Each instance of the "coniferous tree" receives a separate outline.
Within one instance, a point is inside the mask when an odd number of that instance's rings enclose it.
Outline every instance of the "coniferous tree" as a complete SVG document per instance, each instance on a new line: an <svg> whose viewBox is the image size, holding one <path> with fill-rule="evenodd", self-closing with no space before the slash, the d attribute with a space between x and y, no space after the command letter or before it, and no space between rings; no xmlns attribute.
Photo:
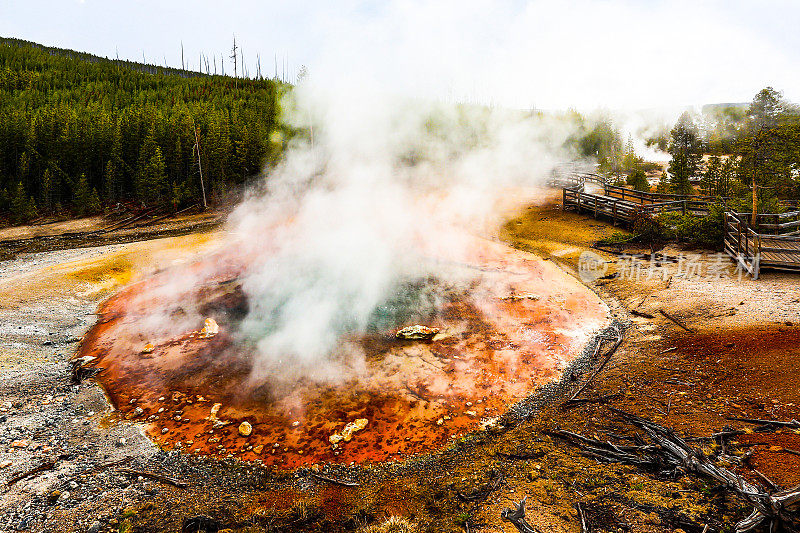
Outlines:
<svg viewBox="0 0 800 533"><path fill-rule="evenodd" d="M32 197L28 196L21 180L14 188L10 195L9 202L9 208L12 221L18 223L36 217L36 205Z"/></svg>
<svg viewBox="0 0 800 533"><path fill-rule="evenodd" d="M81 175L74 189L74 203L76 214L80 216L95 214L100 211L100 200L96 189L91 189L87 179L84 175Z"/></svg>
<svg viewBox="0 0 800 533"><path fill-rule="evenodd" d="M637 166L629 175L627 179L627 184L639 191L650 191L650 186L647 180L644 170Z"/></svg>
<svg viewBox="0 0 800 533"><path fill-rule="evenodd" d="M52 173L48 167L44 172L41 179L40 194L40 198L39 205L45 212L49 212L53 206L53 197L52 199L54 183L53 185Z"/></svg>
<svg viewBox="0 0 800 533"><path fill-rule="evenodd" d="M113 160L110 160L106 162L104 181L104 197L109 201L113 202L117 200L120 180L119 172Z"/></svg>
<svg viewBox="0 0 800 533"><path fill-rule="evenodd" d="M751 222L755 226L759 200L763 201L779 192L785 194L792 188L792 160L785 148L793 143L786 135L792 130L783 123L787 117L787 104L783 101L782 94L771 87L767 87L756 94L748 110L749 114L745 136L739 140L738 151L741 157L740 170L743 181L750 184L752 209Z"/></svg>
<svg viewBox="0 0 800 533"><path fill-rule="evenodd" d="M721 185L722 159L717 155L711 155L708 161L703 172L700 185L703 194L711 196L720 194L719 192Z"/></svg>
<svg viewBox="0 0 800 533"><path fill-rule="evenodd" d="M684 112L670 133L670 140L668 151L672 157L668 169L670 176L670 190L676 194L692 194L693 190L690 180L699 173L702 156L702 144L699 136L699 132L688 112Z"/></svg>
<svg viewBox="0 0 800 533"><path fill-rule="evenodd" d="M656 189L658 193L669 193L671 187L669 178L666 171L662 171L659 181L657 185L657 189Z"/></svg>
<svg viewBox="0 0 800 533"><path fill-rule="evenodd" d="M108 60L84 54L44 47L12 39L0 39L0 191L5 190L7 200L0 208L0 220L8 218L11 200L22 182L25 199L36 198L44 216L58 209L61 203L72 210L82 174L86 179L90 198L95 189L101 203L143 199L138 194L146 194L146 202L161 201L184 204L201 201L201 192L196 157L191 153L195 134L185 126L192 117L197 125L207 192L217 198L223 190L257 176L265 163L270 161L281 143L270 144L271 135L278 129L279 100L286 87L275 80L240 80L166 68L154 70L144 65ZM157 169L145 175L158 177L156 190L141 186L141 170ZM19 198L15 204L16 214L30 212ZM166 170L161 173L154 147L159 148ZM141 161L142 147L153 135L145 160Z"/></svg>
<svg viewBox="0 0 800 533"><path fill-rule="evenodd" d="M160 147L155 142L152 136L148 136L142 149L139 161L139 166L137 170L136 187L136 195L146 204L153 204L161 201L167 184L166 167Z"/></svg>

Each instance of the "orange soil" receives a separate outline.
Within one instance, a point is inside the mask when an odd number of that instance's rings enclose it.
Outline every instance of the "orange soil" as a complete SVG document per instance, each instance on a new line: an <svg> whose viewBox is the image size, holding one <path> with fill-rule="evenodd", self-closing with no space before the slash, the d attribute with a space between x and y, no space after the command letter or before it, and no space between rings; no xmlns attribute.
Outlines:
<svg viewBox="0 0 800 533"><path fill-rule="evenodd" d="M202 273L203 286L190 285L177 292L166 290L176 274L171 270L127 288L101 306L101 321L86 335L80 353L97 357L91 364L104 370L97 376L123 417L147 422L147 433L164 447L220 457L230 455L289 468L316 462L372 462L397 459L443 447L455 436L477 429L482 422L502 414L508 406L557 376L588 340L589 335L607 323L607 307L592 293L550 263L496 243L476 238L460 265L442 263L442 269L467 269L473 273L480 297L464 290L442 294L445 303L429 324L443 332L431 342L396 341L390 331L357 339L365 354L363 371L337 383L315 383L305 378L289 386L250 379L255 352L238 342L231 310L247 305L241 294L218 289L238 270L216 257L193 264L189 272ZM177 326L160 335L145 337L150 310L192 301L220 322L221 332L212 339L198 339L196 332ZM335 448L327 439L357 418L368 418L367 427ZM254 429L249 437L240 436L237 426L246 419ZM216 417L227 425L215 424L209 414L214 403L223 404ZM141 353L147 341L156 346L152 353ZM227 264L218 271L208 265Z"/></svg>

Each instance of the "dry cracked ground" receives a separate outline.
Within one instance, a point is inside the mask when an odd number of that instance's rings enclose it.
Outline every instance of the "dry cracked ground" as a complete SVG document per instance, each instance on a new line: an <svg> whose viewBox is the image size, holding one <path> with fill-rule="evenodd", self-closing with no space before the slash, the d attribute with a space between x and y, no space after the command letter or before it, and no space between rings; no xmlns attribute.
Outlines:
<svg viewBox="0 0 800 533"><path fill-rule="evenodd" d="M785 273L765 273L760 280L687 272L685 263L664 261L655 273L648 261L636 269L616 255L598 252L607 265L606 275L587 284L609 304L616 318L627 326L621 347L581 394L582 403L564 404L591 376L591 361L580 361L568 370L560 386L537 391L532 414L453 441L447 448L401 462L378 465L325 465L288 472L233 460L209 460L158 449L143 434L141 426L119 418L100 387L91 380L72 383L69 362L83 333L94 323L97 305L123 284L216 245L214 233L23 254L0 264L0 529L4 531L387 531L516 531L500 514L527 496L527 520L538 532L581 532L580 508L591 532L728 531L752 509L710 481L678 472L669 474L594 460L551 432L559 428L619 443L637 432L609 408L640 415L689 437L705 437L727 428L742 432L721 444L713 439L692 441L710 455L736 458L747 454L748 460L730 467L757 483L756 470L782 488L800 484L800 434L792 426L754 433L753 425L735 418L800 420L798 381L800 374L800 277ZM617 230L608 224L559 210L556 196L517 212L498 234L515 247L536 253L575 275L580 255L598 239ZM671 247L667 255L701 254L690 262L712 270L716 255Z"/></svg>

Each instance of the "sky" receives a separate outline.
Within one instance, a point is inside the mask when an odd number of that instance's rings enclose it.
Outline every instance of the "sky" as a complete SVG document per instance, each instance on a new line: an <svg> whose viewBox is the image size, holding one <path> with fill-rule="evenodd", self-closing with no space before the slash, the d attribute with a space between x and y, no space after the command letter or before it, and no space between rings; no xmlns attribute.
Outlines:
<svg viewBox="0 0 800 533"><path fill-rule="evenodd" d="M316 81L342 86L355 83L406 95L457 101L470 101L525 108L554 109L637 109L670 108L722 102L749 102L758 90L768 85L782 91L788 100L800 102L800 34L794 27L800 18L800 3L796 0L673 0L530 0L461 1L249 0L219 2L207 0L1 0L0 5L0 35L120 58L180 66L182 42L189 66L197 68L200 54L228 56L235 35L251 75L255 74L258 53L264 74L273 75L276 56L280 74L288 64L287 76L293 80L302 64ZM226 73L232 72L231 60L226 58Z"/></svg>

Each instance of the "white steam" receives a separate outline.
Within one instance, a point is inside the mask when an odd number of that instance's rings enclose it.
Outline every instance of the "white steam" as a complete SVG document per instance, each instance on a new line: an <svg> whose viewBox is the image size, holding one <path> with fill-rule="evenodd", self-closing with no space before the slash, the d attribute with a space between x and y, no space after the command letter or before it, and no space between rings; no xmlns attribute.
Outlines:
<svg viewBox="0 0 800 533"><path fill-rule="evenodd" d="M268 175L265 188L244 201L230 217L229 231L249 265L240 279L251 309L240 330L256 346L253 380L307 377L316 380L332 380L358 371L364 361L355 346L347 343L351 335L365 332L377 309L404 280L420 279L430 273L432 256L439 260L459 257L464 233L483 234L495 223L496 201L507 195L519 194L519 188L541 184L565 155L561 148L569 133L563 122L521 111L447 105L395 97L377 91L319 88L310 80L300 86L286 105L289 120L299 127L313 126L313 138L294 141L281 164ZM465 279L449 279L450 283L467 284Z"/></svg>

